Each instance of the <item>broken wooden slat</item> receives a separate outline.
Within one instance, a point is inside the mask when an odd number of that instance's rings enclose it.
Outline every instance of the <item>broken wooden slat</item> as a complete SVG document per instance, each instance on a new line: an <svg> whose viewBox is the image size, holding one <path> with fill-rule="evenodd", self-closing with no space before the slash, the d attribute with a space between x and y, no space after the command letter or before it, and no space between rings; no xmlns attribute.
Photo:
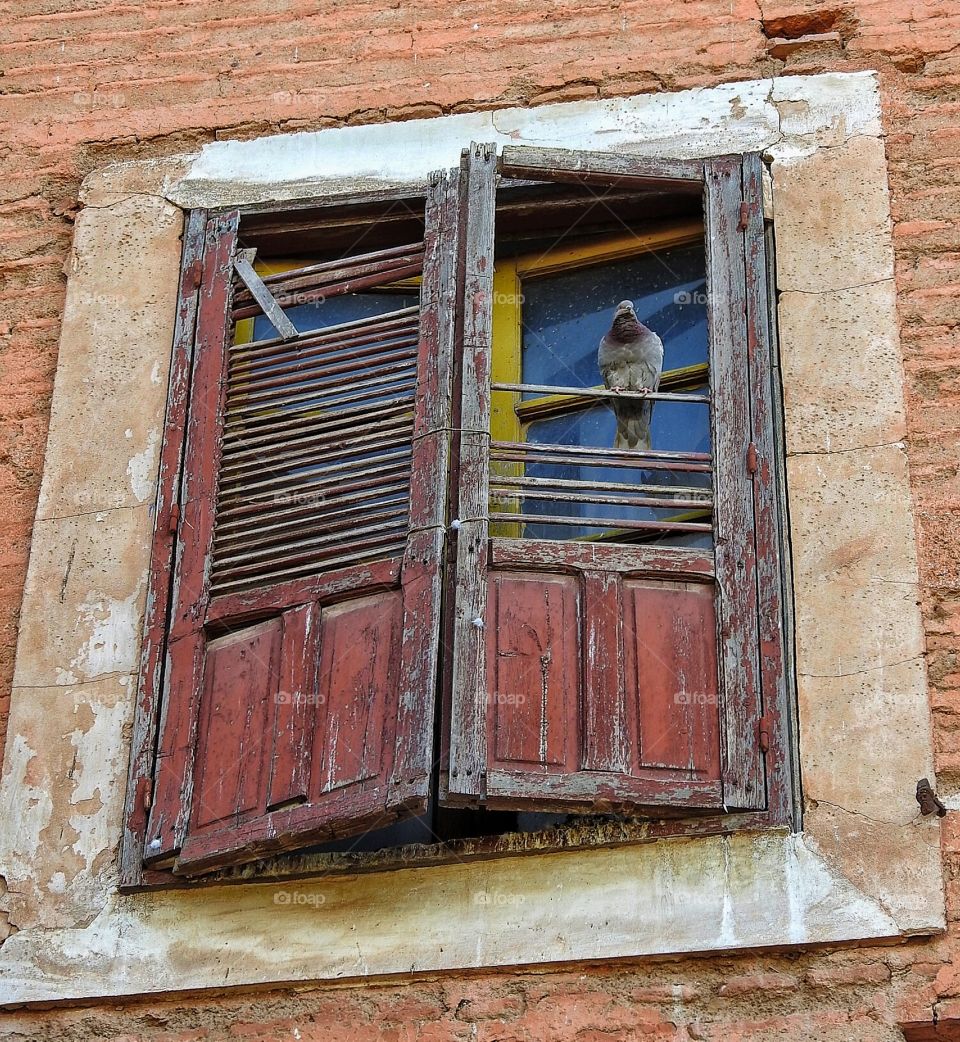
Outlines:
<svg viewBox="0 0 960 1042"><path fill-rule="evenodd" d="M549 502L578 503L629 506L638 508L697 509L709 510L710 505L709 500L655 497L642 494L636 495L606 495L599 492L593 493L568 491L565 481L558 479L550 489L511 486L508 491L498 491L502 486L495 480L491 480L491 501L495 503L505 500L540 500Z"/></svg>
<svg viewBox="0 0 960 1042"><path fill-rule="evenodd" d="M592 542L559 542L546 540L498 538L492 541L490 552L491 567L540 568L553 571L612 571L630 577L667 575L674 577L704 581L713 577L713 551L705 549L647 544L608 544Z"/></svg>
<svg viewBox="0 0 960 1042"><path fill-rule="evenodd" d="M645 493L662 496L677 498L695 499L698 506L709 507L712 503L712 489L706 487L693 485L683 486L582 480L566 478L558 479L525 476L491 475L491 487L503 490L530 488L554 489L560 487L571 490L582 489L594 490L598 492L615 492L620 491L631 494Z"/></svg>
<svg viewBox="0 0 960 1042"><path fill-rule="evenodd" d="M713 527L709 522L651 521L623 518L585 517L562 515L532 514L491 511L489 515L491 521L507 521L545 525L561 525L588 528L611 528L637 531L694 532L711 532Z"/></svg>
<svg viewBox="0 0 960 1042"><path fill-rule="evenodd" d="M332 284L326 284L316 289L297 290L289 293L278 293L274 299L280 306L295 306L328 299L335 296L353 293L391 283L420 274L423 263L418 259L402 267L394 268ZM260 312L261 307L257 305L246 305L233 310L233 318L237 320L254 316Z"/></svg>
<svg viewBox="0 0 960 1042"><path fill-rule="evenodd" d="M388 274L412 267L416 270L422 268L423 248L422 243L388 260L363 263L361 257L322 272L305 269L295 269L270 277L268 285L271 293L278 299L302 290L322 290L324 286L334 285L370 275ZM239 294L235 303L246 303L253 295Z"/></svg>
<svg viewBox="0 0 960 1042"><path fill-rule="evenodd" d="M287 340L296 338L298 334L296 327L283 312L278 302L264 285L255 271L247 255L247 251L243 251L234 258L234 268L239 276L259 305L254 311L262 311L283 339Z"/></svg>

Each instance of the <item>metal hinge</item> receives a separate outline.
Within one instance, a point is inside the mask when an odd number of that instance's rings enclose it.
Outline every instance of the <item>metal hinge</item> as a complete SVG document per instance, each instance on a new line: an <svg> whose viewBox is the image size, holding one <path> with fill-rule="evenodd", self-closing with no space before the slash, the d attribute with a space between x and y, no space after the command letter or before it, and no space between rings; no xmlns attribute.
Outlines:
<svg viewBox="0 0 960 1042"><path fill-rule="evenodd" d="M758 739L761 752L765 754L769 751L770 739L770 721L768 715L762 715L759 720Z"/></svg>
<svg viewBox="0 0 960 1042"><path fill-rule="evenodd" d="M750 442L747 449L747 456L746 463L748 471L751 475L757 474L758 466L758 459L756 446L754 442Z"/></svg>
<svg viewBox="0 0 960 1042"><path fill-rule="evenodd" d="M739 219L738 230L743 231L747 229L749 217L749 206L748 202L744 201L740 203L739 214Z"/></svg>
<svg viewBox="0 0 960 1042"><path fill-rule="evenodd" d="M169 533L175 533L178 527L180 518L180 508L178 503L174 503L171 507L168 528Z"/></svg>

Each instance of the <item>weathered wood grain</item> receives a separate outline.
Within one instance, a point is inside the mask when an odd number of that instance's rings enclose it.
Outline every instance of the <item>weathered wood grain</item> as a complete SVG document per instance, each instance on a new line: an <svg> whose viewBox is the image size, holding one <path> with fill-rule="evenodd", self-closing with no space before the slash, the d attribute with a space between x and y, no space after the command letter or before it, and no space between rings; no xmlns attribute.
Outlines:
<svg viewBox="0 0 960 1042"><path fill-rule="evenodd" d="M765 783L757 733L760 710L756 569L752 476L748 469L751 441L751 393L748 364L743 231L740 227L741 169L740 160L718 160L708 164L705 198L707 234L708 314L713 405L712 420L715 467L715 543L718 596L719 655L724 727L724 790L726 807L740 809L760 809L766 805Z"/></svg>
<svg viewBox="0 0 960 1042"><path fill-rule="evenodd" d="M790 752L787 723L787 692L783 599L786 595L777 486L780 474L777 457L774 400L780 389L775 383L772 360L771 306L768 291L768 265L762 199L762 159L757 152L743 156L743 193L747 208L747 225L744 231L748 352L751 393L753 438L756 446L757 468L754 478L754 501L757 560L760 677L767 749L765 760L768 806L772 823L785 824L790 820L792 808Z"/></svg>
<svg viewBox="0 0 960 1042"><path fill-rule="evenodd" d="M704 180L703 161L654 157L650 158L629 155L521 146L504 146L499 170L504 177L525 178L541 181L569 182L641 189L659 188L699 194Z"/></svg>
<svg viewBox="0 0 960 1042"><path fill-rule="evenodd" d="M181 845L187 826L192 790L203 660L201 631L209 595L209 560L212 547L215 500L220 451L220 425L233 262L238 226L238 212L232 211L207 221L196 325L192 385L181 491L181 514L173 572L164 701L160 719L153 803L146 833L146 849L150 861L171 856Z"/></svg>
<svg viewBox="0 0 960 1042"><path fill-rule="evenodd" d="M452 627L452 695L449 720L448 784L450 793L475 798L482 794L487 753L486 718L486 645L488 514L490 387L492 336L492 286L494 259L494 223L496 178L495 146L472 144L463 163L466 202L461 299L462 320L457 490L457 526L455 533L455 598Z"/></svg>
<svg viewBox="0 0 960 1042"><path fill-rule="evenodd" d="M190 399L194 338L207 216L204 210L192 210L187 216L184 229L176 319L155 512L155 526L151 556L131 754L124 813L123 837L120 856L120 878L122 886L137 886L143 881L143 856L147 818L152 799L155 742L159 720L171 570L180 499L180 480Z"/></svg>

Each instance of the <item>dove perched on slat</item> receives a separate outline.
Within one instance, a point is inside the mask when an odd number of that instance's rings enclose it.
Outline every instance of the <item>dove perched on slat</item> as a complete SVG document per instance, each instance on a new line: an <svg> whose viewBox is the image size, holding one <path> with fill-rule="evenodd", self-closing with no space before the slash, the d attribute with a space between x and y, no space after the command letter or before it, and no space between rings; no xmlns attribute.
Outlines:
<svg viewBox="0 0 960 1042"><path fill-rule="evenodd" d="M617 305L610 328L601 340L598 353L598 365L607 389L614 391L656 391L659 386L663 361L663 345L659 336L638 320L633 304L628 299ZM650 428L654 401L621 400L609 399L618 424L614 448L642 451L650 450Z"/></svg>

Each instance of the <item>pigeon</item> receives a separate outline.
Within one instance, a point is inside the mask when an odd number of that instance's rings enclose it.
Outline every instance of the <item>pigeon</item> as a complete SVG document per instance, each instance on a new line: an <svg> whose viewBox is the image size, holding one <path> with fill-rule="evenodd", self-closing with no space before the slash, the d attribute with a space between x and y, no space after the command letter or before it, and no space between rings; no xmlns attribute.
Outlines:
<svg viewBox="0 0 960 1042"><path fill-rule="evenodd" d="M617 305L610 328L600 341L598 356L598 365L607 389L614 391L644 392L658 390L663 365L663 345L659 336L638 320L632 301L624 300ZM614 448L641 451L647 451L651 448L650 429L654 401L621 400L609 399L618 424Z"/></svg>

